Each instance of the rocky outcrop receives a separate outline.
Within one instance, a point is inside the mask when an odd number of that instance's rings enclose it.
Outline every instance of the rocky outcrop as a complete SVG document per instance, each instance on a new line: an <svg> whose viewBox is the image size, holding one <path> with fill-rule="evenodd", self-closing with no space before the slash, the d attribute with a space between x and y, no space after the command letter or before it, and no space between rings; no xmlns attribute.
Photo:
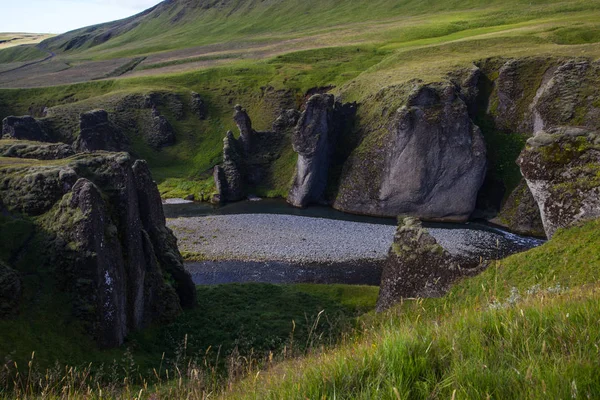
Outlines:
<svg viewBox="0 0 600 400"><path fill-rule="evenodd" d="M272 130L277 133L283 133L292 128L296 126L302 114L297 110L293 109L289 109L282 112L279 117L275 120L272 126Z"/></svg>
<svg viewBox="0 0 600 400"><path fill-rule="evenodd" d="M8 141L0 141L0 157L25 158L43 160L55 160L69 157L75 154L73 147L62 143L44 143L34 142Z"/></svg>
<svg viewBox="0 0 600 400"><path fill-rule="evenodd" d="M105 110L93 110L80 115L80 133L73 145L74 150L78 152L111 151L128 151L130 143L129 140L116 125L110 122L108 114Z"/></svg>
<svg viewBox="0 0 600 400"><path fill-rule="evenodd" d="M234 202L242 199L245 194L243 180L244 150L243 144L234 137L232 132L228 131L226 136L223 141L224 145L223 154L223 163L214 168L214 178L217 194L212 198L214 203Z"/></svg>
<svg viewBox="0 0 600 400"><path fill-rule="evenodd" d="M486 174L486 147L480 130L469 118L468 107L460 96L460 89L450 83L432 85L417 84L410 90L405 103L394 112L389 111L389 120L381 122L381 115L373 112L366 136L345 165L334 207L340 210L353 213L383 216L412 215L431 220L464 221L468 219L475 207L477 195ZM382 97L396 98L395 92L409 91L404 87L388 89L388 93L375 98L374 102L383 102Z"/></svg>
<svg viewBox="0 0 600 400"><path fill-rule="evenodd" d="M245 152L249 154L252 144L253 136L255 135L255 131L252 127L252 122L245 109L243 109L241 105L236 105L234 109L235 113L233 119L237 126L240 133L239 139L242 145Z"/></svg>
<svg viewBox="0 0 600 400"><path fill-rule="evenodd" d="M100 346L109 347L120 345L128 333L157 322L172 320L185 307L195 305L195 288L189 275L185 270L173 234L166 226L159 193L144 161L136 161L126 153L93 153L76 155L63 163L43 165L38 162L13 166L0 166L0 196L10 212L35 216L38 229L47 242L46 248L47 258L39 263L53 272L61 291L70 294L74 316L81 320Z"/></svg>
<svg viewBox="0 0 600 400"><path fill-rule="evenodd" d="M311 203L317 203L323 201L327 182L331 155L335 142L334 119L334 108L335 100L333 95L323 94L318 94L311 97L306 105L306 109L302 114L295 129L292 139L293 149L298 155L294 179L287 199L289 203L297 207L304 207Z"/></svg>
<svg viewBox="0 0 600 400"><path fill-rule="evenodd" d="M585 129L565 127L537 133L535 137L528 140L526 149L521 153L518 163L539 208L543 224L547 237L551 238L557 229L570 226L580 221L600 217L600 134Z"/></svg>
<svg viewBox="0 0 600 400"><path fill-rule="evenodd" d="M500 212L491 222L504 227L512 232L523 235L541 237L545 237L545 233L538 205L533 196L525 180L522 180L517 187L509 196L502 207Z"/></svg>
<svg viewBox="0 0 600 400"><path fill-rule="evenodd" d="M380 288L380 292L376 307L378 311L385 310L404 298L418 298L439 297L444 295L454 281L463 276L472 275L480 272L485 266L476 264L466 265L443 248L422 226L419 220L411 217L406 217L399 220L399 225L383 271Z"/></svg>
<svg viewBox="0 0 600 400"><path fill-rule="evenodd" d="M159 113L158 109L154 108L152 110L152 122L149 130L144 133L147 143L156 150L160 150L160 149L174 144L176 139L175 133L171 125L167 119Z"/></svg>
<svg viewBox="0 0 600 400"><path fill-rule="evenodd" d="M291 110L284 111L273 125L273 131L257 131L253 129L251 120L246 111L241 106L235 105L234 121L238 127L240 135L236 140L232 132L228 132L224 140L223 163L215 167L213 174L217 193L213 196L212 202L219 203L237 201L252 195L249 191L258 187L272 187L275 163L282 157L282 153L291 147L291 133L299 115L299 111Z"/></svg>
<svg viewBox="0 0 600 400"><path fill-rule="evenodd" d="M207 117L208 112L207 111L207 106L201 95L195 92L191 92L191 108L193 112L197 117L197 118L204 121Z"/></svg>
<svg viewBox="0 0 600 400"><path fill-rule="evenodd" d="M17 314L19 310L19 304L22 293L22 284L18 273L14 270L5 265L0 260L0 319L8 317Z"/></svg>
<svg viewBox="0 0 600 400"><path fill-rule="evenodd" d="M47 133L43 130L38 122L32 116L20 116L22 117L8 116L2 122L2 136L6 138L24 140L44 142L50 141L50 138Z"/></svg>

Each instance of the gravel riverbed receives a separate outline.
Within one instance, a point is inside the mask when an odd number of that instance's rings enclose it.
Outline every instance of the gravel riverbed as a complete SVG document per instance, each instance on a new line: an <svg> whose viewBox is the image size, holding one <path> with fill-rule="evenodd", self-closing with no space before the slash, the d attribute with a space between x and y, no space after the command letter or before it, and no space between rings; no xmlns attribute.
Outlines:
<svg viewBox="0 0 600 400"><path fill-rule="evenodd" d="M208 260L243 260L317 263L378 260L385 259L393 239L396 228L389 225L364 223L320 218L270 214L239 214L169 219L166 224L173 230L179 241L180 250L184 252L196 253ZM465 226L465 228L428 228L429 232L437 239L440 244L453 254L471 258L495 258L540 245L542 241L491 229L472 229Z"/></svg>

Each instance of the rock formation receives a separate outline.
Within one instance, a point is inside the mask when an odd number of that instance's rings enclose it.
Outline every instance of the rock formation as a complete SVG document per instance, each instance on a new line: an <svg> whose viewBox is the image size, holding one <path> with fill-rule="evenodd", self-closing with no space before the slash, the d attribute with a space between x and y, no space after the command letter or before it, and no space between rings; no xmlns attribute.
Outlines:
<svg viewBox="0 0 600 400"><path fill-rule="evenodd" d="M391 114L389 121L381 121L381 114L374 113L370 134L353 153L345 166L334 207L345 212L383 216L412 215L431 220L458 221L467 220L475 208L476 198L486 173L486 148L481 132L469 117L467 105L459 96L460 90L451 83L435 85L418 85L411 90L404 105ZM391 89L389 95L396 97L394 90L402 91L407 88Z"/></svg>
<svg viewBox="0 0 600 400"><path fill-rule="evenodd" d="M252 127L252 122L245 109L243 109L240 105L236 105L234 109L235 109L235 113L233 118L239 130L240 134L239 139L242 145L245 152L249 154L252 143L253 137L255 133Z"/></svg>
<svg viewBox="0 0 600 400"><path fill-rule="evenodd" d="M172 145L175 143L175 133L171 125L165 117L161 115L157 109L153 107L152 112L152 122L149 131L145 132L145 136L148 144L156 150L159 150L164 147Z"/></svg>
<svg viewBox="0 0 600 400"><path fill-rule="evenodd" d="M418 298L439 297L445 294L451 284L462 276L471 275L481 272L484 266L476 265L464 265L441 246L437 242L422 226L419 220L411 217L407 217L399 219L399 225L382 274L379 297L377 303L377 311L383 311L404 298Z"/></svg>
<svg viewBox="0 0 600 400"><path fill-rule="evenodd" d="M551 238L557 229L570 226L580 221L600 217L600 134L585 129L566 127L550 129L546 132L539 132L527 142L527 147L521 154L518 161L522 173L539 207L543 224L547 237Z"/></svg>
<svg viewBox="0 0 600 400"><path fill-rule="evenodd" d="M32 116L20 116L22 117L8 116L2 122L2 136L7 138L33 141L46 142L50 141L48 134L43 130L38 122Z"/></svg>
<svg viewBox="0 0 600 400"><path fill-rule="evenodd" d="M270 185L273 174L274 163L278 160L287 147L291 147L290 138L293 127L297 121L299 112L294 110L288 110L283 112L273 125L273 131L258 131L254 130L249 116L241 106L235 105L234 121L238 127L240 135L239 139L235 139L232 132L228 132L224 139L223 158L223 163L215 167L213 173L216 189L216 193L211 200L215 203L220 203L238 201L251 195L248 191L257 187Z"/></svg>
<svg viewBox="0 0 600 400"><path fill-rule="evenodd" d="M335 144L334 119L334 96L327 94L318 94L311 97L306 105L306 109L302 114L295 129L292 140L293 148L298 155L295 176L287 199L289 203L297 207L304 207L311 203L317 203L323 200L327 182L332 151Z"/></svg>
<svg viewBox="0 0 600 400"><path fill-rule="evenodd" d="M80 114L80 133L73 145L75 152L113 151L127 151L130 143L128 138L122 133L118 127L109 121L108 114L105 110L94 110Z"/></svg>
<svg viewBox="0 0 600 400"><path fill-rule="evenodd" d="M206 104L203 99L198 93L192 91L191 96L191 107L193 112L198 118L198 119L202 120L206 119L207 115L207 108Z"/></svg>
<svg viewBox="0 0 600 400"><path fill-rule="evenodd" d="M297 110L293 109L289 109L282 112L278 118L273 122L272 130L277 133L283 133L289 129L294 128L297 124L302 114Z"/></svg>
<svg viewBox="0 0 600 400"><path fill-rule="evenodd" d="M214 172L214 179L217 193L213 198L213 203L230 202L240 201L245 195L243 180L243 175L244 153L243 144L239 141L235 139L232 132L228 131L226 136L223 141L224 145L223 154L223 163L215 167Z"/></svg>
<svg viewBox="0 0 600 400"><path fill-rule="evenodd" d="M185 270L173 234L166 226L158 189L152 179L144 161L135 161L127 153L93 153L77 155L60 164L25 163L14 166L0 166L0 196L9 212L38 217L35 221L40 238L46 241L47 260L40 260L40 268L50 268L62 291L70 295L73 315L80 319L102 348L120 345L128 333L156 322L172 320L182 308L195 305L195 287L189 275Z"/></svg>

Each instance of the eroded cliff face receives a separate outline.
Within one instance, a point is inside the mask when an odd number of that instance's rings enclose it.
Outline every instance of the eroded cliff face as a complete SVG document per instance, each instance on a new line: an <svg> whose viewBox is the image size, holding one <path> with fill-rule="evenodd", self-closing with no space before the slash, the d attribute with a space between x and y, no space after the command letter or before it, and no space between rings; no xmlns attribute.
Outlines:
<svg viewBox="0 0 600 400"><path fill-rule="evenodd" d="M480 130L470 119L467 105L461 96L460 88L449 82L437 85L426 85L414 83L408 87L390 88L379 98L372 98L373 104L364 104L360 107L381 107L388 95L403 97L403 92L408 94L405 103L394 111L388 111L387 104L381 115L370 116L370 125L366 125L365 138L345 165L334 207L347 212L382 216L411 215L431 220L460 221L467 220L474 209L478 192L485 176L486 166L486 149Z"/></svg>
<svg viewBox="0 0 600 400"><path fill-rule="evenodd" d="M585 129L565 127L539 132L527 142L527 146L518 160L521 170L538 205L546 234L549 238L553 236L557 229L571 226L577 222L600 217L600 137L597 132L591 132Z"/></svg>
<svg viewBox="0 0 600 400"><path fill-rule="evenodd" d="M33 219L39 239L44 243L45 259L40 261L39 269L50 269L60 288L70 295L73 315L81 320L101 347L110 347L120 345L128 333L156 322L172 320L183 308L195 305L195 286L185 269L173 235L166 225L159 193L145 162L135 160L126 153L96 152L44 163L30 160L16 163L9 158L0 163L0 196L8 213Z"/></svg>
<svg viewBox="0 0 600 400"><path fill-rule="evenodd" d="M111 151L126 151L129 149L130 141L115 124L109 121L108 113L104 110L94 110L80 114L80 130L79 135L72 146L76 152L90 152L102 150Z"/></svg>
<svg viewBox="0 0 600 400"><path fill-rule="evenodd" d="M332 150L335 145L334 112L335 99L333 95L325 94L316 94L309 99L294 131L292 141L294 151L298 154L298 159L292 185L287 199L289 203L297 207L304 207L311 203L318 203L324 201L324 195L328 180L329 167L331 162Z"/></svg>
<svg viewBox="0 0 600 400"><path fill-rule="evenodd" d="M238 201L247 198L258 187L272 185L273 165L291 145L291 133L299 118L299 112L293 109L283 110L280 116L275 120L271 131L257 131L253 129L251 120L246 111L239 105L235 105L233 119L239 129L239 138L235 138L233 132L229 131L223 140L223 162L214 168L213 175L216 191L212 199L213 203L221 203Z"/></svg>
<svg viewBox="0 0 600 400"><path fill-rule="evenodd" d="M536 148L546 153L559 152L563 144L570 145L574 135L586 136L585 132L592 133L600 129L600 63L582 59L540 58L528 58L515 60L495 60L501 65L490 100L488 113L493 119L496 128L504 134L522 135L530 139L526 149L518 159L527 187L520 183L506 199L496 221L519 233L538 234L543 220L544 231L550 237L558 226L565 226L579 219L577 212L561 212L561 218L547 208L553 203L552 207L564 209L564 205L557 204L558 198L549 194L547 188L566 180L557 171L562 168L562 174L566 174L576 181L587 180L590 185L594 184L586 172L563 165L559 167L537 157ZM592 205L588 204L584 215L593 215ZM584 189L580 194L580 200L588 196ZM555 138L550 141L548 134Z"/></svg>

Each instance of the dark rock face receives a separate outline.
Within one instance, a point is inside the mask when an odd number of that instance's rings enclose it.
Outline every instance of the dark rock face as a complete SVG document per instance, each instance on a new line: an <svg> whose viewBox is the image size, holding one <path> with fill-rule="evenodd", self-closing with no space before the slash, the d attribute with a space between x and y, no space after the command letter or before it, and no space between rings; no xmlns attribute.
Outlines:
<svg viewBox="0 0 600 400"><path fill-rule="evenodd" d="M67 158L75 154L72 146L60 143L31 143L27 142L19 143L4 142L0 141L0 157L25 158L43 160L54 160Z"/></svg>
<svg viewBox="0 0 600 400"><path fill-rule="evenodd" d="M2 122L2 136L13 139L26 140L44 142L50 141L48 134L44 131L36 120L30 116L21 116L23 117L8 116Z"/></svg>
<svg viewBox="0 0 600 400"><path fill-rule="evenodd" d="M504 204L498 216L491 220L491 222L505 227L511 231L518 234L530 236L545 237L545 233L538 205L533 196L525 180L522 180L515 190L512 192Z"/></svg>
<svg viewBox="0 0 600 400"><path fill-rule="evenodd" d="M279 158L286 147L290 146L290 134L300 112L293 110L284 111L274 124L274 132L254 130L249 116L241 106L235 105L234 120L238 127L240 134L239 139L235 139L232 132L228 132L224 140L223 163L215 167L213 174L216 187L216 193L212 199L212 203L220 203L237 201L241 200L249 195L248 190L253 187L269 184L273 173L273 163Z"/></svg>
<svg viewBox="0 0 600 400"><path fill-rule="evenodd" d="M12 168L0 168L0 195L9 211L41 216L37 220L40 228L48 235L49 264L56 270L56 278L64 291L71 294L74 316L80 318L102 348L120 345L128 333L153 323L171 320L185 307L195 305L195 288L188 273L184 270L176 239L166 226L159 193L144 161L135 161L126 153L78 154L63 165L41 166L37 164Z"/></svg>
<svg viewBox="0 0 600 400"><path fill-rule="evenodd" d="M197 117L201 120L205 120L207 116L207 106L205 102L199 94L195 92L191 92L191 106L192 110Z"/></svg>
<svg viewBox="0 0 600 400"><path fill-rule="evenodd" d="M327 182L330 160L332 149L335 144L334 129L334 95L318 94L310 98L294 132L292 142L294 150L298 155L295 177L287 199L289 203L297 207L304 207L311 203L317 203L323 200Z"/></svg>
<svg viewBox="0 0 600 400"><path fill-rule="evenodd" d="M597 76L598 70L594 70L588 60L570 60L551 70L550 79L540 87L536 100L533 105L535 116L535 127L534 132L550 129L565 125L586 125L590 126L589 121L585 121L585 116L582 121L573 124L573 119L576 115L577 109L582 107L590 111L594 108L590 104L585 104L586 101L591 103L599 98L598 94L590 96L587 100L582 99L587 86L593 86L593 83L587 80L587 75ZM591 124L598 126L598 120Z"/></svg>
<svg viewBox="0 0 600 400"><path fill-rule="evenodd" d="M376 307L378 311L385 310L404 298L418 298L439 297L444 295L454 281L463 276L476 274L482 270L483 266L476 265L462 266L459 260L446 251L422 226L419 220L409 217L405 217L400 222L383 271L380 293Z"/></svg>
<svg viewBox="0 0 600 400"><path fill-rule="evenodd" d="M0 319L14 315L18 313L20 299L22 292L22 286L20 278L17 272L0 262Z"/></svg>
<svg viewBox="0 0 600 400"><path fill-rule="evenodd" d="M145 133L146 139L149 145L157 150L174 144L176 139L174 130L166 118L159 113L155 107L152 111L152 123L149 131Z"/></svg>
<svg viewBox="0 0 600 400"><path fill-rule="evenodd" d="M600 137L597 133L577 128L566 127L553 129L546 132L540 132L528 140L526 149L520 155L518 163L536 202L539 207L543 224L547 237L551 238L557 229L571 226L577 222L600 217Z"/></svg>
<svg viewBox="0 0 600 400"><path fill-rule="evenodd" d="M239 130L240 134L239 139L243 147L245 152L248 153L252 144L252 140L255 133L252 127L252 122L245 109L244 109L239 105L235 105L235 113L233 118Z"/></svg>
<svg viewBox="0 0 600 400"><path fill-rule="evenodd" d="M475 208L477 195L486 174L486 149L480 129L470 120L466 103L459 97L458 89L452 84L437 85L419 85L413 90L405 104L394 113L387 125L379 123L377 129L382 133L376 138L367 138L350 158L344 170L334 207L345 212L383 216L412 215L431 220L456 221L467 220Z"/></svg>
<svg viewBox="0 0 600 400"><path fill-rule="evenodd" d="M235 139L232 132L230 130L224 139L223 160L222 165L216 166L214 170L214 178L218 195L212 202L233 202L241 200L244 196L244 188L242 170L244 163L244 154L243 143Z"/></svg>
<svg viewBox="0 0 600 400"><path fill-rule="evenodd" d="M128 139L120 130L120 129L109 121L108 114L105 110L94 110L80 114L80 132L78 137L73 145L75 151L80 152L109 151L127 151L130 143Z"/></svg>
<svg viewBox="0 0 600 400"><path fill-rule="evenodd" d="M294 128L297 124L302 114L298 110L292 109L284 110L281 115L277 118L273 124L272 128L273 132L282 133L289 129Z"/></svg>

